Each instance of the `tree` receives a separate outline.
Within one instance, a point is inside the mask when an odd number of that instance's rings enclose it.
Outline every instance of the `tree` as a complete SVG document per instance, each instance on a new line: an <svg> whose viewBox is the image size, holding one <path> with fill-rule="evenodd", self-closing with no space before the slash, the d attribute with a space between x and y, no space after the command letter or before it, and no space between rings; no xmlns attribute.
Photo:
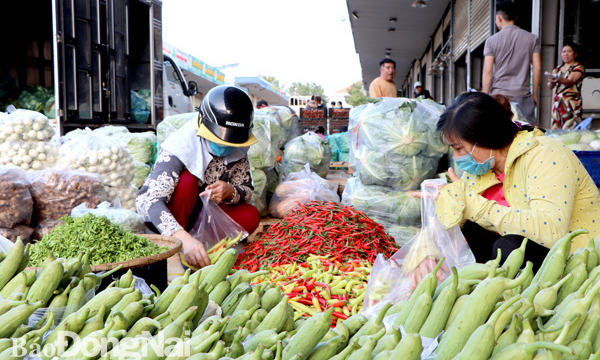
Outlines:
<svg viewBox="0 0 600 360"><path fill-rule="evenodd" d="M346 97L346 101L349 105L354 106L358 106L369 102L366 94L364 90L362 82L355 82L351 87L349 91L349 96Z"/></svg>
<svg viewBox="0 0 600 360"><path fill-rule="evenodd" d="M279 81L275 76L265 75L258 75L262 78L273 85L277 86L282 92L283 90L283 88Z"/></svg>
<svg viewBox="0 0 600 360"><path fill-rule="evenodd" d="M329 99L325 95L325 91L320 84L312 83L308 83L304 84L300 82L295 82L290 85L287 91L289 95L294 96L308 96L317 95L321 96L323 103L327 103Z"/></svg>

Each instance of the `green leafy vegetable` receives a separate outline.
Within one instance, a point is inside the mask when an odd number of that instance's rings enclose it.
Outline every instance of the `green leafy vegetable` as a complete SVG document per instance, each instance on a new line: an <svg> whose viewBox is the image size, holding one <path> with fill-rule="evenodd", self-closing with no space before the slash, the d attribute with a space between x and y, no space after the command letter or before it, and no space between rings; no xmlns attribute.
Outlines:
<svg viewBox="0 0 600 360"><path fill-rule="evenodd" d="M257 138L258 142L250 147L248 151L248 159L252 167L259 169L267 170L275 166L276 161L281 143L282 134L278 112L270 108L266 107L261 109L256 109L254 112L253 134Z"/></svg>
<svg viewBox="0 0 600 360"><path fill-rule="evenodd" d="M157 140L159 147L167 138L167 137L188 122L194 120L198 119L198 112L194 112L192 113L188 113L173 115L167 117L157 125Z"/></svg>
<svg viewBox="0 0 600 360"><path fill-rule="evenodd" d="M315 133L309 132L290 141L286 146L283 157L283 171L285 176L295 172L298 172L304 169L305 164L309 164L311 170L323 178L327 176L332 156L328 142Z"/></svg>

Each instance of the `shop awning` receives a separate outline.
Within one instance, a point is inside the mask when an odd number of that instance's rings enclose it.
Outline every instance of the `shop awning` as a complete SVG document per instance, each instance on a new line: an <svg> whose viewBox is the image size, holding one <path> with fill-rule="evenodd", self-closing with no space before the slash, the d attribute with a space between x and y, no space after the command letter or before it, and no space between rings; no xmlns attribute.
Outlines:
<svg viewBox="0 0 600 360"><path fill-rule="evenodd" d="M423 8L415 8L411 6L415 0L377 0L373 2L360 0L346 0L356 50L359 55L361 64L363 81L368 85L373 79L379 76L379 62L386 57L386 49L391 49L389 57L396 61L396 83L400 86L404 78L410 69L413 60L421 57L426 49L430 39L450 2L446 1L434 0L425 1L427 6ZM395 31L389 31L392 27Z"/></svg>
<svg viewBox="0 0 600 360"><path fill-rule="evenodd" d="M278 105L288 104L289 99L286 95L282 93L280 89L260 77L235 77L234 81L235 85L245 88L249 91L250 94L258 98L267 101L271 105Z"/></svg>

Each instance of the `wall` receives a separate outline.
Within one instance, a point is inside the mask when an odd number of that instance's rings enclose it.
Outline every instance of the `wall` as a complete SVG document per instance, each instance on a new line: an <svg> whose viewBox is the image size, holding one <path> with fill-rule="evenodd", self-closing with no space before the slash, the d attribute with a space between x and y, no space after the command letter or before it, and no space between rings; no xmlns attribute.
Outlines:
<svg viewBox="0 0 600 360"><path fill-rule="evenodd" d="M542 73L546 71L551 71L556 66L555 62L556 56L556 45L558 29L559 0L546 0L542 2L541 32L542 58ZM546 86L547 78L542 74L538 107L538 122L542 127L549 128L551 124L550 119L551 110L553 102L552 97L552 91Z"/></svg>

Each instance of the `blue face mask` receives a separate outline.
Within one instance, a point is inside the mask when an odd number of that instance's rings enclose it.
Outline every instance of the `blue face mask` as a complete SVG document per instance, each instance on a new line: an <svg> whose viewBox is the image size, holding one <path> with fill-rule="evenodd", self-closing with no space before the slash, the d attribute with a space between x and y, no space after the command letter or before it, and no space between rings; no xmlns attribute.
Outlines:
<svg viewBox="0 0 600 360"><path fill-rule="evenodd" d="M454 158L454 161L458 167L462 170L471 174L478 175L482 175L488 172L495 164L495 159L492 155L492 151L490 148L490 156L487 160L482 163L478 163L473 157L472 154L475 149L476 145L475 143L472 151L468 154Z"/></svg>
<svg viewBox="0 0 600 360"><path fill-rule="evenodd" d="M232 147L220 145L212 142L210 142L211 152L215 155L219 157L223 157L228 155L235 150L235 147Z"/></svg>

